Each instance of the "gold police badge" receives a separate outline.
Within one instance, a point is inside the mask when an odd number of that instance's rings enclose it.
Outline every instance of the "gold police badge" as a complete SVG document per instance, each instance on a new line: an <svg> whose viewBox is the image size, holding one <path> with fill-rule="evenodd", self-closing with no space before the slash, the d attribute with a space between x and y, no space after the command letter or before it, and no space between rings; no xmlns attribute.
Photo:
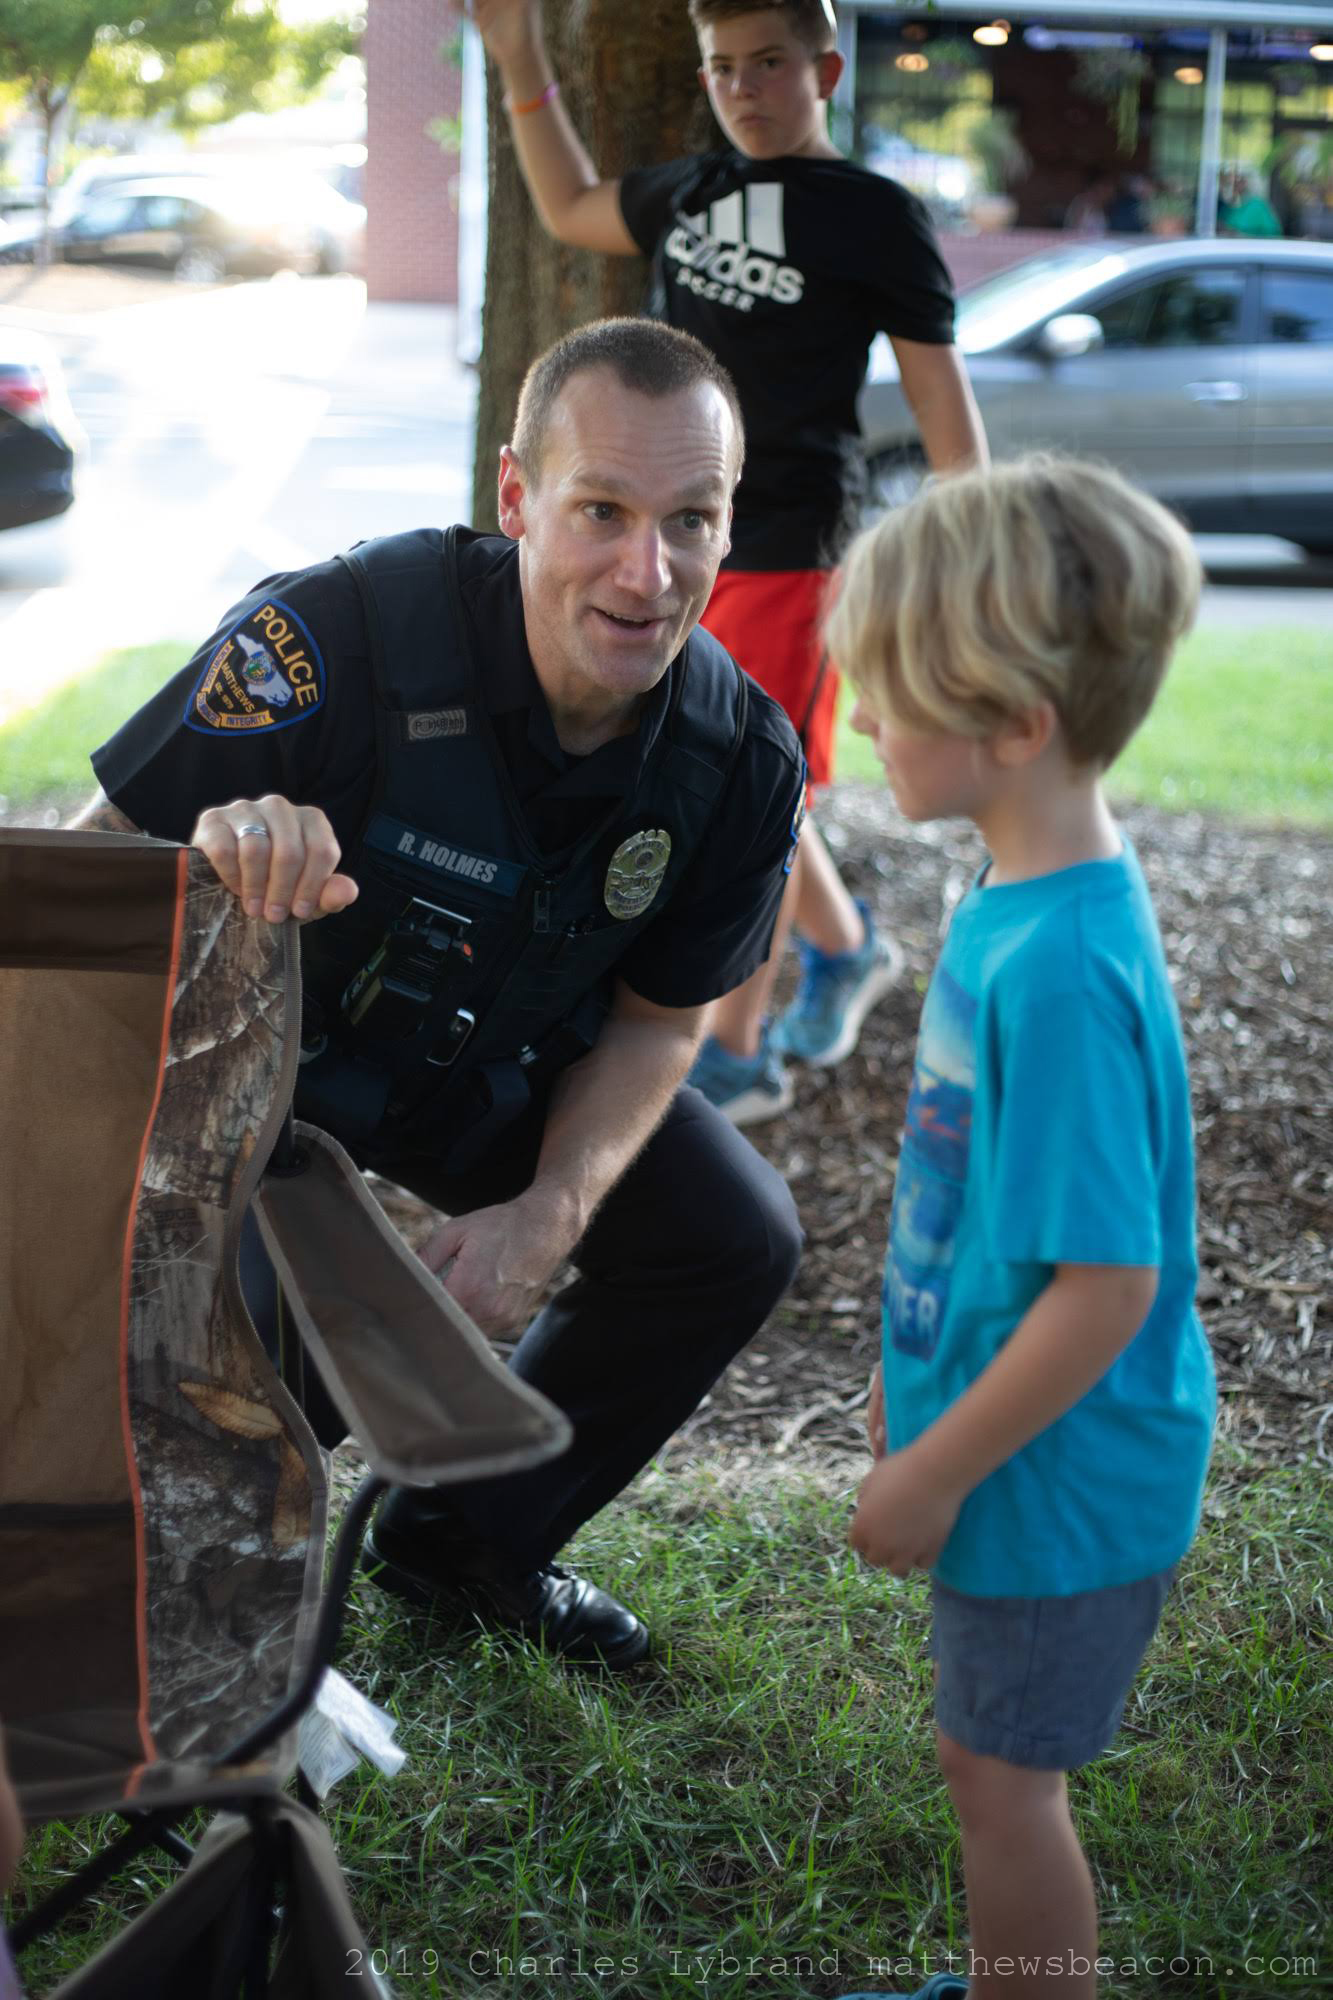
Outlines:
<svg viewBox="0 0 1333 2000"><path fill-rule="evenodd" d="M642 914L651 905L665 874L671 854L671 835L666 829L645 829L625 839L611 856L604 884L604 901L611 915L618 920L630 920Z"/></svg>

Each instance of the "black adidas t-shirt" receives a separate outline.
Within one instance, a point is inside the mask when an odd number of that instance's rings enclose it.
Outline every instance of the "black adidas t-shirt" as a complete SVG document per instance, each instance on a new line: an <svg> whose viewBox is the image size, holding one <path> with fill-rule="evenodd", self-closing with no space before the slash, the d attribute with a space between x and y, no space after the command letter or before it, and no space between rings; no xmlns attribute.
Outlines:
<svg viewBox="0 0 1333 2000"><path fill-rule="evenodd" d="M137 827L160 838L186 843L200 812L210 806L273 793L326 811L353 880L375 786L376 742L372 670L361 597L345 565L336 560L268 579L233 607L192 660L92 755L94 769L107 796ZM692 1007L732 990L764 961L783 890L804 791L804 763L794 730L778 705L751 682L746 731L700 850L668 903L630 942L616 969L637 994L661 1006ZM540 849L555 858L607 810L609 799L633 796L643 763L665 722L675 677L684 670L679 656L645 703L638 730L579 758L563 751L528 651L518 579L517 543L487 536L460 548L460 583L475 658L485 662L480 692L530 832ZM447 743L421 746L425 755L442 753L442 786L447 784Z"/></svg>
<svg viewBox="0 0 1333 2000"><path fill-rule="evenodd" d="M953 340L953 291L923 205L898 184L844 160L789 157L757 162L730 148L626 174L619 199L627 229L656 266L650 311L708 344L736 380L747 431L747 461L737 500L728 567L771 571L829 566L852 525L864 482L856 404L876 332L942 345Z"/></svg>

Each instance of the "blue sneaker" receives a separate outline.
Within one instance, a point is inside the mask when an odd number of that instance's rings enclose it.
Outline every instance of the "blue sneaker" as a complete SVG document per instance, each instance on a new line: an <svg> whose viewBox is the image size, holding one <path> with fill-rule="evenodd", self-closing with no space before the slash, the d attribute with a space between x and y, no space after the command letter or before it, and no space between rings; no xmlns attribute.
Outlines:
<svg viewBox="0 0 1333 2000"><path fill-rule="evenodd" d="M758 1053L752 1058L735 1057L710 1035L702 1045L687 1079L737 1127L761 1122L786 1110L794 1099L792 1079L774 1050L770 1024L765 1023Z"/></svg>
<svg viewBox="0 0 1333 2000"><path fill-rule="evenodd" d="M864 1019L873 1006L900 979L904 962L901 948L889 935L877 932L866 902L856 899L865 925L865 939L859 951L828 955L806 941L799 941L802 969L801 982L795 998L774 1030L774 1045L781 1053L815 1066L833 1066L845 1060L854 1050Z"/></svg>

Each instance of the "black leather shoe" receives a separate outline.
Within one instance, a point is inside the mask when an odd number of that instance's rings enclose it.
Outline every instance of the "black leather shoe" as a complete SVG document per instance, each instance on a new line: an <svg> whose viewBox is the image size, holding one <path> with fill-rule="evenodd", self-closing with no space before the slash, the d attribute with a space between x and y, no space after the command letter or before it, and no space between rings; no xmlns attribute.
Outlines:
<svg viewBox="0 0 1333 2000"><path fill-rule="evenodd" d="M398 1538L377 1522L366 1535L362 1563L379 1587L420 1608L447 1618L470 1613L484 1624L518 1632L573 1662L620 1670L643 1660L650 1648L650 1633L635 1614L597 1586L555 1564L524 1574L505 1573L486 1565L484 1552L441 1539L437 1551L420 1541L400 1546Z"/></svg>

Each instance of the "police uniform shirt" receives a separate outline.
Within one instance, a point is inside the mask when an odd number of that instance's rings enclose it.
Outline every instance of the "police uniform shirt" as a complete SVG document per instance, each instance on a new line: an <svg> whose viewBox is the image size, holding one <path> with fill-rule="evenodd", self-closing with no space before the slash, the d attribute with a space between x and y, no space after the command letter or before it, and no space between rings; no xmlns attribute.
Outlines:
<svg viewBox="0 0 1333 2000"><path fill-rule="evenodd" d="M372 669L360 595L344 564L336 560L267 579L230 611L195 657L92 756L93 766L108 798L141 829L160 838L187 843L200 811L271 792L325 810L342 849L342 867L356 879L358 851L375 790L376 742ZM804 766L796 736L780 708L751 682L746 732L700 850L670 900L630 942L615 971L643 998L663 1006L695 1006L735 988L764 960L775 921L804 790ZM580 758L562 751L526 645L515 543L484 537L460 549L462 591L480 692L530 834L554 861L618 798L629 797L665 723L679 657L647 699L637 729ZM455 829L459 802L448 802Z"/></svg>
<svg viewBox="0 0 1333 2000"><path fill-rule="evenodd" d="M789 157L759 161L727 149L628 173L620 183L620 206L629 233L654 264L653 313L701 339L727 366L737 385L747 436L746 470L736 497L729 568L768 571L819 568L836 559L865 485L856 402L865 377L871 342L878 331L925 343L952 343L954 294L923 204L897 183L846 160Z"/></svg>

